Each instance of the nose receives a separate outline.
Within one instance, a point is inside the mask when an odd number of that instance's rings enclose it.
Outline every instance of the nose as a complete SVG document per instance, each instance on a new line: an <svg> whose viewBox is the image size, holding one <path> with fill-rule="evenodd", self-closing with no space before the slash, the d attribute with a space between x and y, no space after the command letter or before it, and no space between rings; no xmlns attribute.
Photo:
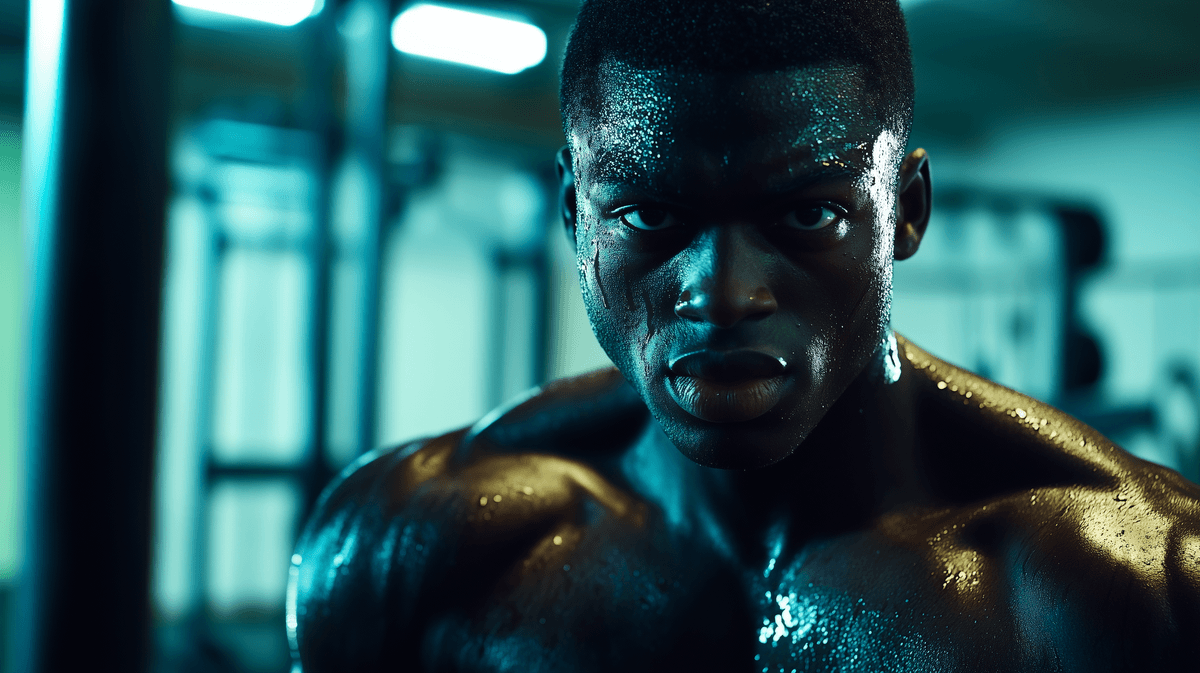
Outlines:
<svg viewBox="0 0 1200 673"><path fill-rule="evenodd" d="M713 226L698 236L689 250L687 276L675 305L675 314L687 320L705 322L721 328L729 328L744 320L762 319L775 313L779 307L769 287L765 265L768 258L767 253L755 244L753 232L749 226L735 225Z"/></svg>

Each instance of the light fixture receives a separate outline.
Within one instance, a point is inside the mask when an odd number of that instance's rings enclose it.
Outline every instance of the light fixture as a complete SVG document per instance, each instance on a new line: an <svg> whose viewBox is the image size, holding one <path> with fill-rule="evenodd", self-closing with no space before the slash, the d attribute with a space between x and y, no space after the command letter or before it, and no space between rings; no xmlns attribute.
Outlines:
<svg viewBox="0 0 1200 673"><path fill-rule="evenodd" d="M211 23L201 12L206 12L210 15L220 15L284 26L293 26L322 10L323 0L172 0L183 11L180 17L191 23ZM211 17L218 20L223 17ZM200 10L195 12L187 10Z"/></svg>
<svg viewBox="0 0 1200 673"><path fill-rule="evenodd" d="M523 20L434 4L418 3L399 14L392 24L391 36L393 46L403 53L447 61L507 74L514 74L539 64L544 60L547 50L546 34L538 27Z"/></svg>

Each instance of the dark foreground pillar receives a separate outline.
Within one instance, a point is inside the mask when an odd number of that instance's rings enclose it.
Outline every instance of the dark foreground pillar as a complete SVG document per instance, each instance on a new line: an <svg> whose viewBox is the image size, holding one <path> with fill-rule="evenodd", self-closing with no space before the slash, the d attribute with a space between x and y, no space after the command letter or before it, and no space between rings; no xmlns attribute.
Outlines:
<svg viewBox="0 0 1200 673"><path fill-rule="evenodd" d="M136 673L148 668L150 538L166 181L166 103L171 17L168 0L32 0L24 139L24 202L32 287L25 392L27 463L30 469L27 548L21 597L15 613L17 670L30 672L100 670Z"/></svg>

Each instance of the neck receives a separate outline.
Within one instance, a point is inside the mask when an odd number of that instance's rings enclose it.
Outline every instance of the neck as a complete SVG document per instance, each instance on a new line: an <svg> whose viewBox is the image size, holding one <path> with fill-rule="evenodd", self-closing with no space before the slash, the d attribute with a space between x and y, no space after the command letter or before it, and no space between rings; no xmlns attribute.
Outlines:
<svg viewBox="0 0 1200 673"><path fill-rule="evenodd" d="M891 382L870 368L857 378L807 437L788 458L766 468L734 472L700 467L704 492L744 558L764 554L766 534L782 525L790 545L799 545L809 540L863 528L873 519L898 505L925 500L917 475L915 429L914 376L906 361L898 380Z"/></svg>

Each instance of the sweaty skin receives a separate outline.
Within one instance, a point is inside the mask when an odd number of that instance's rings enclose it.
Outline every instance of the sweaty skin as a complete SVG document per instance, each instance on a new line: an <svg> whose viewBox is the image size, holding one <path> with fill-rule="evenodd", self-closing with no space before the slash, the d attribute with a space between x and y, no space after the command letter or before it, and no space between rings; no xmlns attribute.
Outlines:
<svg viewBox="0 0 1200 673"><path fill-rule="evenodd" d="M560 159L564 219L576 247L584 298L598 338L617 367L549 384L468 429L365 456L325 493L297 549L288 599L288 634L305 673L332 671L1193 671L1200 660L1200 489L1169 470L1135 459L1080 422L1051 407L938 360L889 330L892 261L915 253L929 217L929 168L923 150L903 155L899 132L869 114L853 67L810 68L759 74L645 72L610 63L599 86L609 104L576 126Z"/></svg>

